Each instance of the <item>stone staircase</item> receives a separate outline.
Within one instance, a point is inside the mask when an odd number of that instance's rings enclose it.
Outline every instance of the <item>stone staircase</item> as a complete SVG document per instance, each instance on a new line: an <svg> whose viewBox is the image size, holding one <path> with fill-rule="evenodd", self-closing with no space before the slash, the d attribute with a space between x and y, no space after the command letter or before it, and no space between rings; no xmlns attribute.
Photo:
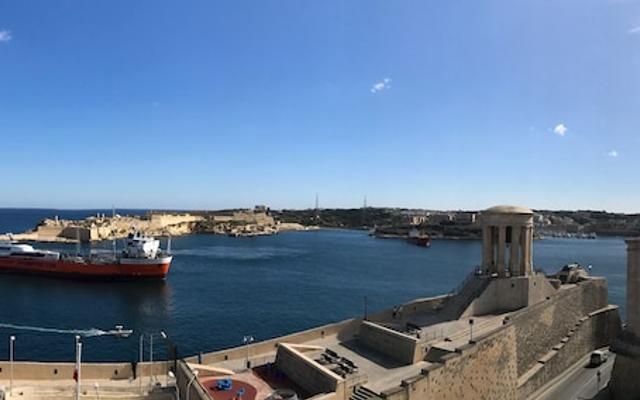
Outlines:
<svg viewBox="0 0 640 400"><path fill-rule="evenodd" d="M382 400L381 396L377 393L363 386L355 386L352 394L350 395L349 400Z"/></svg>
<svg viewBox="0 0 640 400"><path fill-rule="evenodd" d="M450 320L458 319L475 299L485 290L491 281L492 280L484 276L480 277L470 274L456 290L453 298L447 302L442 311L443 316Z"/></svg>

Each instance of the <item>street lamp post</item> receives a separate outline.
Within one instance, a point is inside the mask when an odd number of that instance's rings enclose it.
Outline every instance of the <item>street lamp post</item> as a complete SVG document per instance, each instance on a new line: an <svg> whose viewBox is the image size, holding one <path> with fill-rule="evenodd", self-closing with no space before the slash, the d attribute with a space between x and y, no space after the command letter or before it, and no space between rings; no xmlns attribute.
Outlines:
<svg viewBox="0 0 640 400"><path fill-rule="evenodd" d="M76 400L80 400L81 386L81 360L82 344L79 339L79 336L76 336L76 396Z"/></svg>
<svg viewBox="0 0 640 400"><path fill-rule="evenodd" d="M246 348L246 366L248 370L251 366L250 361L249 351L250 349L249 345L254 342L254 337L250 335L247 335L243 337L243 343L245 344Z"/></svg>
<svg viewBox="0 0 640 400"><path fill-rule="evenodd" d="M151 332L149 335L150 350L149 348L149 359L151 371L150 372L150 380L151 382L155 382L154 368L153 361L153 335Z"/></svg>
<svg viewBox="0 0 640 400"><path fill-rule="evenodd" d="M196 379L198 375L199 371L200 370L194 370L193 373L194 374L190 381L189 382L186 387L186 400L189 400L190 396L190 388L193 383Z"/></svg>
<svg viewBox="0 0 640 400"><path fill-rule="evenodd" d="M13 368L14 354L14 346L16 338L15 336L11 335L10 338L9 342L10 370L10 387L9 392L11 396L12 394L13 382L14 372Z"/></svg>
<svg viewBox="0 0 640 400"><path fill-rule="evenodd" d="M140 334L139 341L139 358L138 369L139 389L142 394L142 365L144 357L144 334Z"/></svg>
<svg viewBox="0 0 640 400"><path fill-rule="evenodd" d="M167 359L165 363L165 377L166 381L165 382L165 386L168 386L168 381L169 377L168 372L169 374L169 369L168 365L169 361L169 352L167 351ZM167 334L163 331L161 331L160 334L163 339L167 342L167 350L170 350L169 349L168 338Z"/></svg>
<svg viewBox="0 0 640 400"><path fill-rule="evenodd" d="M167 372L168 378L175 379L176 379L176 382L174 386L176 394L176 400L180 400L180 395L179 388L175 373L172 371Z"/></svg>
<svg viewBox="0 0 640 400"><path fill-rule="evenodd" d="M469 319L470 333L470 338L469 343L473 343L473 327L474 321L471 317L471 319Z"/></svg>

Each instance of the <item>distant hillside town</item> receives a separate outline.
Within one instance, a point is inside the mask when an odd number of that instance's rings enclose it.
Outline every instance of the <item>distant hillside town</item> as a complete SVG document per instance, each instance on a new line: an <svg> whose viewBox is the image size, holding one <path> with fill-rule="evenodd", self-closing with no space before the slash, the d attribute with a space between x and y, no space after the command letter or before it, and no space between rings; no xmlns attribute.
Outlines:
<svg viewBox="0 0 640 400"><path fill-rule="evenodd" d="M270 235L285 231L311 230L321 228L364 229L377 237L386 238L407 237L412 230L417 230L433 238L460 239L481 239L479 213L474 211L446 211L418 209L368 207L347 209L335 209L271 210L268 206L259 205L251 209L184 211L151 211L142 216L100 213L81 220L66 220L53 216L42 221L29 231L21 233L0 235L0 240L12 239L51 242L87 242L123 238L133 231L143 231L152 236L176 236L189 234L204 233L243 237ZM537 210L534 215L536 238L551 237L570 237L590 239L600 236L640 236L640 215L613 213L602 211L559 211Z"/></svg>
<svg viewBox="0 0 640 400"><path fill-rule="evenodd" d="M416 209L366 207L368 208L337 209L282 210L274 214L282 221L299 223L303 225L316 225L322 227L332 227L356 229L370 229L379 236L406 235L410 230L417 228L436 238L480 239L481 232L478 219L479 212L473 211L447 211ZM536 210L534 216L537 237L553 236L562 237L591 238L598 236L632 236L640 234L640 214L631 214L611 213L604 211L560 211Z"/></svg>

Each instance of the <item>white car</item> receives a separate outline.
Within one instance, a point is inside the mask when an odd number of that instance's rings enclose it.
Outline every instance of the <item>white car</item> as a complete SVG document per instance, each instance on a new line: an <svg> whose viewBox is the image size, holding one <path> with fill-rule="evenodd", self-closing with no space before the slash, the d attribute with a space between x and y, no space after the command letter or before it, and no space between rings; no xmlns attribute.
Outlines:
<svg viewBox="0 0 640 400"><path fill-rule="evenodd" d="M590 360L590 366L598 366L606 362L608 358L608 351L606 350L596 350L591 353Z"/></svg>

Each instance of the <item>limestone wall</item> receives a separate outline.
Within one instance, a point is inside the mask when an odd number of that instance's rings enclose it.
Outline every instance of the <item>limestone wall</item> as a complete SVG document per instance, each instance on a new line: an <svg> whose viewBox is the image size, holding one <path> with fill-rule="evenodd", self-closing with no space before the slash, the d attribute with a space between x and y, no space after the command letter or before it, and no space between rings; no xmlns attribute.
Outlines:
<svg viewBox="0 0 640 400"><path fill-rule="evenodd" d="M75 368L75 363L69 362L14 362L13 367L14 380L67 380L72 379ZM86 363L82 362L82 379L128 379L133 377L133 367L131 363ZM165 375L167 370L167 363L163 361L148 363L137 364L137 375L148 376L154 374L160 376ZM0 380L8 380L10 376L10 362L4 361L0 363Z"/></svg>
<svg viewBox="0 0 640 400"><path fill-rule="evenodd" d="M544 275L534 275L536 276L516 277L505 279L493 279L481 295L471 303L469 307L465 310L462 316L465 317L492 314L498 312L512 311L539 303L556 292Z"/></svg>
<svg viewBox="0 0 640 400"><path fill-rule="evenodd" d="M518 385L519 398L525 399L548 382L559 375L581 358L595 349L608 345L611 339L617 335L621 326L617 306L609 306L580 319L566 334L559 342L537 360L537 363L520 377Z"/></svg>
<svg viewBox="0 0 640 400"><path fill-rule="evenodd" d="M462 346L453 353L438 356L438 362L431 364L415 377L403 380L400 386L385 391L382 396L389 400L470 399L522 399L547 382L564 369L592 350L607 345L620 331L620 322L617 306L606 306L606 282L600 279L594 279L569 288L562 289L548 300L514 313L506 324L476 339L476 343ZM595 308L602 303L603 307Z"/></svg>
<svg viewBox="0 0 640 400"><path fill-rule="evenodd" d="M152 229L157 229L165 227L170 225L174 225L187 223L200 221L204 219L203 217L195 215L185 214L151 214L149 224Z"/></svg>
<svg viewBox="0 0 640 400"><path fill-rule="evenodd" d="M445 305L456 296L451 294L447 294L433 297L417 299L396 307L382 311L373 315L368 316L367 320L374 322L390 322L396 319L407 319L417 314L422 315L432 313L436 313L443 309Z"/></svg>
<svg viewBox="0 0 640 400"><path fill-rule="evenodd" d="M298 385L313 395L324 393L336 392L342 383L342 378L314 362L288 345L280 345L277 352L276 361L277 368Z"/></svg>
<svg viewBox="0 0 640 400"><path fill-rule="evenodd" d="M334 323L268 340L254 343L248 346L250 357L268 353L275 353L278 343L283 342L297 344L323 338L332 335L339 335L340 339L344 341L354 338L360 328L362 318L355 318ZM451 299L452 295L444 295L431 298L418 299L406 304L403 308L403 316L412 315L418 312L424 312L430 310L434 312L442 308L443 304ZM247 347L243 346L202 354L202 363L211 364L229 360L244 359L247 355ZM375 322L387 322L393 320L393 309L387 309L369 315L367 320ZM186 358L190 362L197 362L197 356Z"/></svg>
<svg viewBox="0 0 640 400"><path fill-rule="evenodd" d="M595 279L583 282L573 287L560 289L557 293L548 300L516 313L511 318L516 327L518 371L518 376L523 374L536 364L541 355L545 354L563 338L575 325L582 317L592 312L607 306L606 287L606 281L602 279Z"/></svg>
<svg viewBox="0 0 640 400"><path fill-rule="evenodd" d="M424 354L417 338L413 337L367 321L362 322L358 335L358 342L392 358L404 364L409 365L417 362L424 358Z"/></svg>
<svg viewBox="0 0 640 400"><path fill-rule="evenodd" d="M59 236L63 229L59 226L50 226L42 225L37 227L36 231L38 240L50 240Z"/></svg>
<svg viewBox="0 0 640 400"><path fill-rule="evenodd" d="M478 338L475 344L462 346L454 353L443 357L440 364L433 364L427 368L423 369L420 375L402 381L400 387L391 389L381 394L386 400L419 400L480 399L511 400L516 398L517 389L516 387L517 377L515 339L515 328L511 326L505 326Z"/></svg>
<svg viewBox="0 0 640 400"><path fill-rule="evenodd" d="M348 340L354 337L358 330L360 325L361 319L351 319L336 323L330 324L316 328L252 344L248 346L237 347L204 354L202 356L202 363L207 364L211 364L229 360L243 359L247 357L247 350L250 357L277 351L278 343L290 343L297 344L323 338L332 335L339 335L342 340ZM193 356L186 359L189 362L197 362L197 357Z"/></svg>

